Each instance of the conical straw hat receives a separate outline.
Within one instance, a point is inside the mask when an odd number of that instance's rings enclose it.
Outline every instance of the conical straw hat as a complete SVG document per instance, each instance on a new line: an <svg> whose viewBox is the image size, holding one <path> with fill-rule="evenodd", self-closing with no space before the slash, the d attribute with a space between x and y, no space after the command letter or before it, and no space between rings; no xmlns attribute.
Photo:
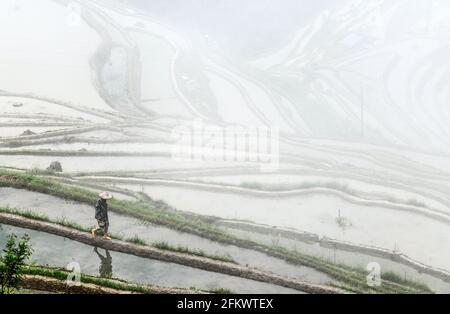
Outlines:
<svg viewBox="0 0 450 314"><path fill-rule="evenodd" d="M106 191L102 192L99 195L99 197L103 199L108 200L113 198L113 195L110 193Z"/></svg>

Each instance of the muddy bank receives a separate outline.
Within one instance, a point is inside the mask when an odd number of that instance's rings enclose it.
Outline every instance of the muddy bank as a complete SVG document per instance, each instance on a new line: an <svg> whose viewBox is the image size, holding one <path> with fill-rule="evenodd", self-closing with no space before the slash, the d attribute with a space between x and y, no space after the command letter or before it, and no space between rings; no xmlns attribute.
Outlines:
<svg viewBox="0 0 450 314"><path fill-rule="evenodd" d="M277 285L309 293L343 293L343 291L338 289L323 286L315 285L293 279L289 279L255 269L251 269L230 263L216 261L201 257L180 253L160 250L152 247L142 246L137 245L118 240L106 241L99 238L94 238L89 234L53 224L35 221L30 219L8 214L0 213L0 222L10 225L44 232L60 236L93 246L100 247L104 249L167 262L175 263L205 270L253 280Z"/></svg>
<svg viewBox="0 0 450 314"><path fill-rule="evenodd" d="M23 279L20 285L21 289L28 289L55 293L72 294L139 294L139 292L111 288L89 283L81 283L76 286L67 284L66 280L61 280L54 278L37 275L24 275ZM196 290L181 289L171 288L157 287L151 286L153 287L148 287L151 291L152 294L205 294L205 292ZM125 285L122 281L121 285Z"/></svg>
<svg viewBox="0 0 450 314"><path fill-rule="evenodd" d="M68 294L131 294L132 292L109 288L91 284L82 283L78 286L73 285L69 285L65 282L57 279L40 276L28 275L24 275L22 282L20 287L24 289L36 290L48 292Z"/></svg>

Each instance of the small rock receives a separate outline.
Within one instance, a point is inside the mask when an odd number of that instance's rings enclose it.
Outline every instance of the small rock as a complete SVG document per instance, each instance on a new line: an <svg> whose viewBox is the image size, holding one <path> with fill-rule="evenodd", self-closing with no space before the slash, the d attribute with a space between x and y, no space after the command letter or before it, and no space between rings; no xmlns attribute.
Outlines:
<svg viewBox="0 0 450 314"><path fill-rule="evenodd" d="M11 106L16 107L22 107L23 105L23 103L13 103L13 105Z"/></svg>
<svg viewBox="0 0 450 314"><path fill-rule="evenodd" d="M23 132L20 136L27 136L36 135L36 133L30 130L27 130Z"/></svg>
<svg viewBox="0 0 450 314"><path fill-rule="evenodd" d="M61 163L57 161L55 161L50 164L50 165L47 169L48 171L61 172L63 171Z"/></svg>

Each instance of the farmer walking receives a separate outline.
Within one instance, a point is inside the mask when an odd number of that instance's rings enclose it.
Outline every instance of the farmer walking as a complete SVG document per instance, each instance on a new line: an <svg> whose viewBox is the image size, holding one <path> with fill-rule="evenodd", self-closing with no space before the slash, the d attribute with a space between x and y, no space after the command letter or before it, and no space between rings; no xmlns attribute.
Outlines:
<svg viewBox="0 0 450 314"><path fill-rule="evenodd" d="M108 213L108 207L107 200L114 198L111 193L107 192L103 192L99 194L99 198L95 206L95 218L98 223L98 227L91 230L92 236L95 237L97 231L103 231L103 239L111 240L108 233L109 224Z"/></svg>

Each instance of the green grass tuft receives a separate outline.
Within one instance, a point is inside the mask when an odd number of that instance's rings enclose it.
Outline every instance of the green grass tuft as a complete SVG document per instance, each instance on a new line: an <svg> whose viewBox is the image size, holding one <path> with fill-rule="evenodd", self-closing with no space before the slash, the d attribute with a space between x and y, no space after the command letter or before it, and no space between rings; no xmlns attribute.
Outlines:
<svg viewBox="0 0 450 314"><path fill-rule="evenodd" d="M159 249L166 250L193 255L204 257L230 263L236 263L231 257L220 255L212 255L208 254L202 250L193 250L183 246L173 246L169 244L165 241L160 241L162 242L155 242L151 245Z"/></svg>
<svg viewBox="0 0 450 314"><path fill-rule="evenodd" d="M135 236L126 239L125 241L133 243L138 245L147 246L147 244L144 240L140 238L136 235L133 235Z"/></svg>

